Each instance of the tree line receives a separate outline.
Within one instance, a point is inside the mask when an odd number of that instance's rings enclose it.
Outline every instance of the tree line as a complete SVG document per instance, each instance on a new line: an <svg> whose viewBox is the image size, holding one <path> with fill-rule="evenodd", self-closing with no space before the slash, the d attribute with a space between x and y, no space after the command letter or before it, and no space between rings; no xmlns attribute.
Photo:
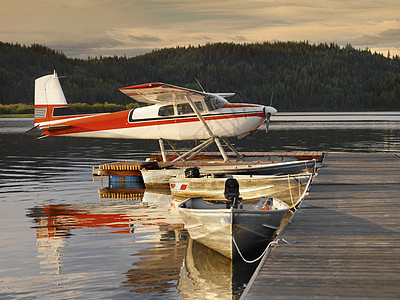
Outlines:
<svg viewBox="0 0 400 300"><path fill-rule="evenodd" d="M195 78L200 81L205 90L211 92L237 92L231 102L245 102L269 104L273 92L273 105L280 111L355 111L400 110L400 60L399 56L389 57L366 50L355 49L350 45L341 47L333 43L312 44L305 42L270 42L246 44L226 43L217 43L195 46L169 48L154 50L150 53L134 57L89 57L85 59L68 58L62 53L51 49L43 45L35 44L29 46L0 42L0 105L21 104L33 104L35 78L52 73L55 68L60 76L67 76L60 81L66 97L69 103L111 103L124 106L136 102L118 91L120 87L149 82L163 82L200 90Z"/></svg>
<svg viewBox="0 0 400 300"><path fill-rule="evenodd" d="M70 103L69 107L72 112L76 114L90 113L94 113L115 112L124 110L128 110L139 107L139 103L130 103L126 105L104 102L106 103L98 103L92 104L77 102L79 103ZM25 104L19 103L17 104L0 104L0 115L21 114L34 114L34 104Z"/></svg>

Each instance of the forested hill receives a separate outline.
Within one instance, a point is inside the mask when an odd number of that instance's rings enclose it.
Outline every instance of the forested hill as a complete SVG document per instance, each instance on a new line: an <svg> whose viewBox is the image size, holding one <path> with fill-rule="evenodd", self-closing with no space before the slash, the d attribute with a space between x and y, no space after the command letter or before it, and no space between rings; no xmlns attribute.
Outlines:
<svg viewBox="0 0 400 300"><path fill-rule="evenodd" d="M344 48L334 44L322 44L316 45L305 42L283 42L246 44L218 43L195 47L180 47L156 50L151 53L131 58L123 57L109 57L89 58L84 60L68 58L64 54L37 44L25 46L0 42L0 104L9 104L18 103L33 104L34 78L52 73L55 68L60 76L67 76L60 81L68 102L104 103L103 102L126 104L133 101L118 91L119 87L158 81L200 90L195 80L196 77L208 92L239 92L244 98L236 97L231 101L269 104L272 91L274 94L273 105L280 111L349 111L400 110L400 57L387 58L380 54L372 53L368 50L356 50L350 45Z"/></svg>

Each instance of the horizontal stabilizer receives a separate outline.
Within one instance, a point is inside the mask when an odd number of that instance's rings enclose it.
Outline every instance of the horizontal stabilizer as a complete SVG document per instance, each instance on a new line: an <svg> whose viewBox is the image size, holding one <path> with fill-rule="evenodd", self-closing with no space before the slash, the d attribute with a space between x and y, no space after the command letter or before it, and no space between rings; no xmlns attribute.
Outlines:
<svg viewBox="0 0 400 300"><path fill-rule="evenodd" d="M50 125L48 126L44 126L40 127L40 130L45 131L53 132L66 129L73 127L70 125Z"/></svg>
<svg viewBox="0 0 400 300"><path fill-rule="evenodd" d="M64 130L73 127L69 125L56 125L50 126L52 125L47 126L43 126L37 125L25 132L25 134L33 136L39 139L45 137L49 136L42 133L46 131L51 132L56 132L60 130Z"/></svg>
<svg viewBox="0 0 400 300"><path fill-rule="evenodd" d="M25 132L25 134L27 134L33 136L38 136L44 131L40 129L39 130L39 125L37 125L33 127Z"/></svg>

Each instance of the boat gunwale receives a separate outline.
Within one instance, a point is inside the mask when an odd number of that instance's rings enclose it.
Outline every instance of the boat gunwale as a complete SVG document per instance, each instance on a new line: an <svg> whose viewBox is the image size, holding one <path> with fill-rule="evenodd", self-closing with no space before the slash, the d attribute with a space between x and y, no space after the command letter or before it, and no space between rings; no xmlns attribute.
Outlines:
<svg viewBox="0 0 400 300"><path fill-rule="evenodd" d="M287 208L277 209L266 210L262 210L255 207L261 203L249 204L242 204L247 207L242 208L238 208L230 207L231 208L215 207L218 206L225 206L225 203L214 203L210 204L204 201L203 197L190 197L179 204L177 207L178 210L189 211L194 211L198 213L206 214L211 212L232 213L238 213L261 214L272 213L276 214L284 211L288 211L291 207L283 201L278 199L279 198L271 197L271 198L280 202L279 204L287 206ZM196 208L190 207L181 207L189 201L194 199L201 199L207 207ZM253 209L247 209L251 207Z"/></svg>

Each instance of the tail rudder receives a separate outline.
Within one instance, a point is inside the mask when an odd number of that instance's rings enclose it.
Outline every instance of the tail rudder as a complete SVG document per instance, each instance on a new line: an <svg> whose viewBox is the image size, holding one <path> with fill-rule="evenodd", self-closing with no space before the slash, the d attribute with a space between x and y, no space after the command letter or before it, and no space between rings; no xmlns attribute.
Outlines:
<svg viewBox="0 0 400 300"><path fill-rule="evenodd" d="M68 108L68 104L65 97L59 81L57 75L56 71L54 71L54 74L41 77L35 80L35 87L34 110L35 117L34 122L37 126L39 123L48 122L53 120L55 116L59 116L63 114L57 113L57 110L63 110L63 108Z"/></svg>

